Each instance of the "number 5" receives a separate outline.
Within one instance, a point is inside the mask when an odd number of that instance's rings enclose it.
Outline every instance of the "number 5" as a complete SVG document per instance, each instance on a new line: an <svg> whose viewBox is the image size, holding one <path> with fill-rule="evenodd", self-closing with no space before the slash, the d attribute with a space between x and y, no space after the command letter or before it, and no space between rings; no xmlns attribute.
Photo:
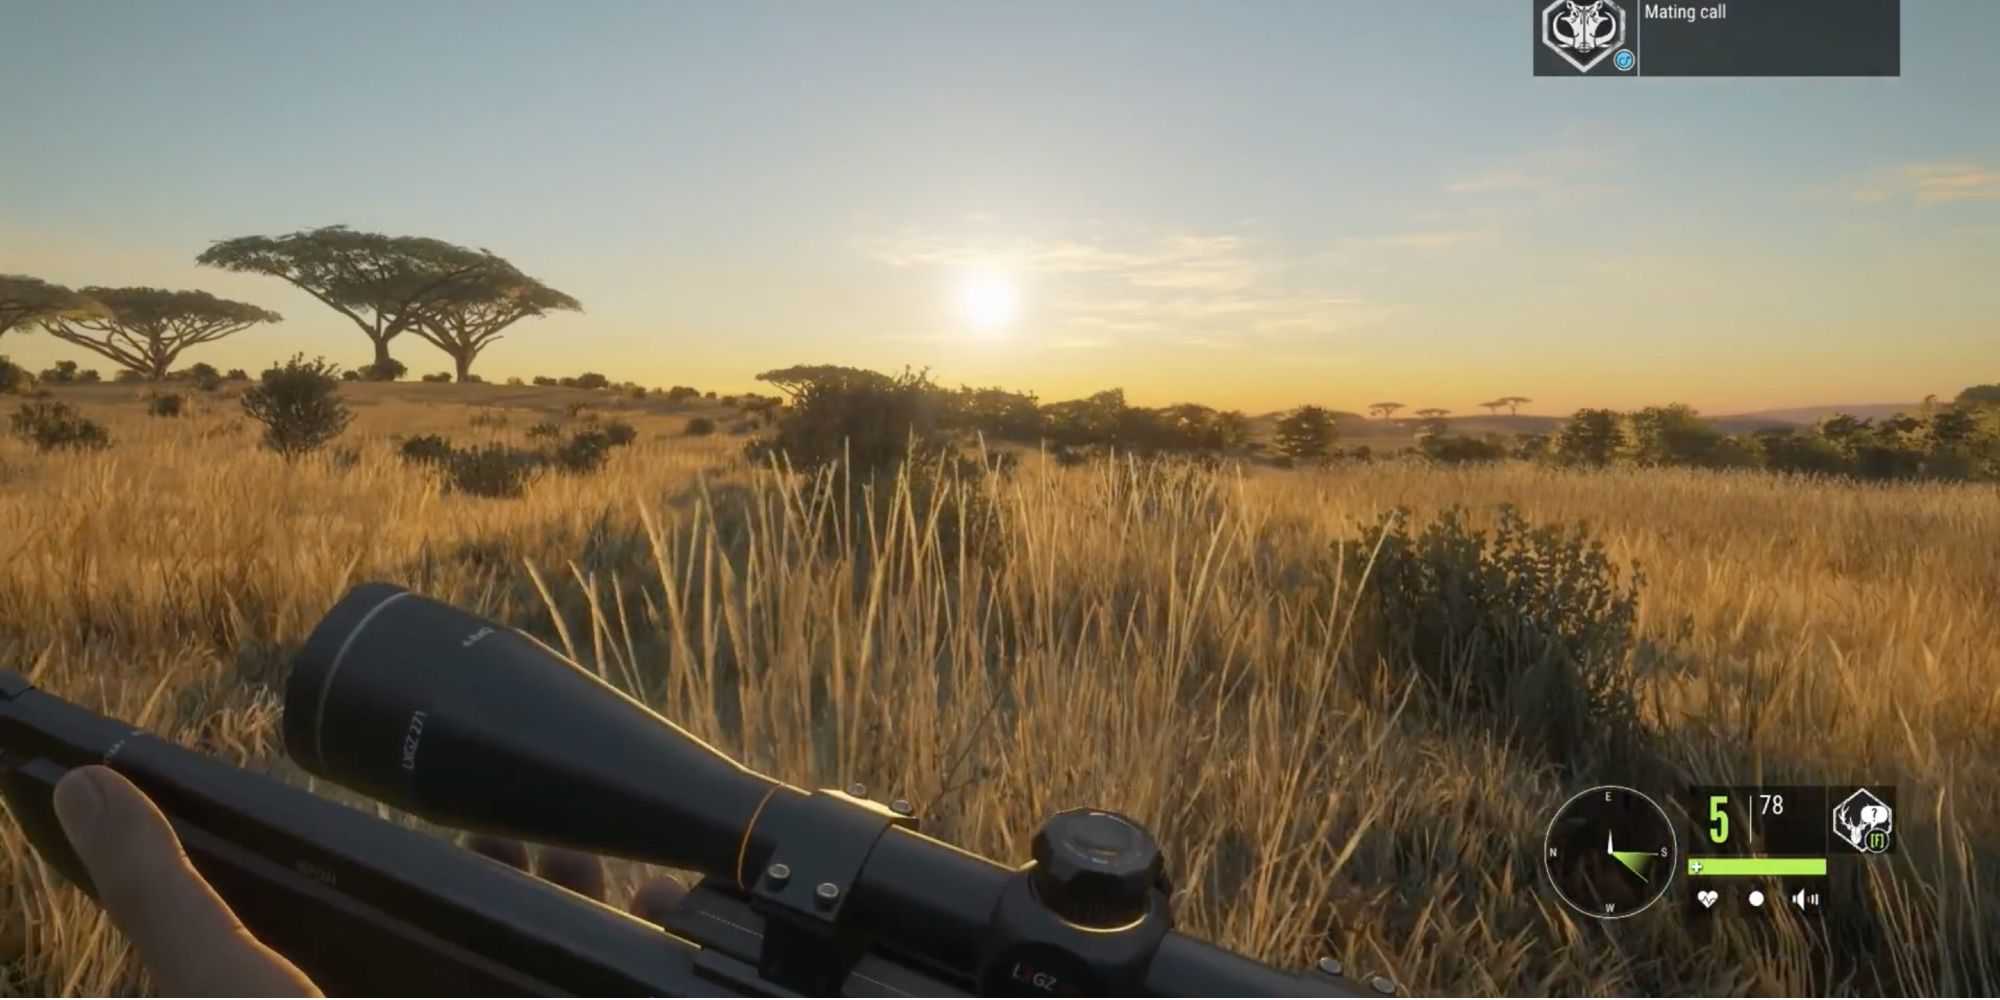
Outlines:
<svg viewBox="0 0 2000 1000"><path fill-rule="evenodd" d="M1720 844L1728 839L1728 815L1722 807L1728 803L1728 795L1709 796L1709 818L1712 824L1709 833L1710 841Z"/></svg>

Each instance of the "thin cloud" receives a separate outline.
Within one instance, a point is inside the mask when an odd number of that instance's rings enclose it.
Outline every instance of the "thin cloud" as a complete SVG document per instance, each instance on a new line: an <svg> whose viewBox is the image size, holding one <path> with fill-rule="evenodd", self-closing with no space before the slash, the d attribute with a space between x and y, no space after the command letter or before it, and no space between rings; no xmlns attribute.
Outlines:
<svg viewBox="0 0 2000 1000"><path fill-rule="evenodd" d="M1294 263L1247 237L1231 233L1178 233L1131 245L1115 245L1071 239L998 242L958 242L932 235L907 233L891 238L860 241L859 248L873 259L898 269L946 269L977 266L1007 267L1029 278L1036 289L1036 322L1051 349L1103 348L1121 342L1195 346L1239 345L1251 339L1292 341L1339 333L1380 322L1388 307L1350 291L1303 287L1287 280Z"/></svg>
<svg viewBox="0 0 2000 1000"><path fill-rule="evenodd" d="M1831 190L1844 190L1850 200L1866 204L1905 201L1923 205L1976 201L2000 201L2000 170L1968 161L1913 163L1874 172L1855 182L1831 186ZM1824 192L1830 188L1824 185L1814 190Z"/></svg>

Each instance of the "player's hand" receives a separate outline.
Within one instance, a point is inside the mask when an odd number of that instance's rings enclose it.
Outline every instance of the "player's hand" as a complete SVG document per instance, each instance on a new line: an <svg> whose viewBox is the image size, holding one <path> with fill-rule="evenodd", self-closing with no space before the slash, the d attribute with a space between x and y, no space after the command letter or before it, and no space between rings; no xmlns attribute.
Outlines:
<svg viewBox="0 0 2000 1000"><path fill-rule="evenodd" d="M317 986L289 960L255 938L192 865L165 815L131 782L107 767L92 765L71 770L55 787L54 804L58 818L97 890L99 902L132 944L160 994L172 996L322 996ZM536 874L599 902L605 900L605 874L599 859L577 852L544 848ZM677 881L662 879L643 886L630 903L633 914L658 924L686 892ZM482 837L469 847L526 871L530 862L525 844Z"/></svg>

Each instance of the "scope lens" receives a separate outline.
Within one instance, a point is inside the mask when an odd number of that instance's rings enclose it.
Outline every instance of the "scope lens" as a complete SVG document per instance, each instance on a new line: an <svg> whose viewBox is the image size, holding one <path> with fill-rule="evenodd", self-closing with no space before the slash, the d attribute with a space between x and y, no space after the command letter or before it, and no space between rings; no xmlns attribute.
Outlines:
<svg viewBox="0 0 2000 1000"><path fill-rule="evenodd" d="M286 690L284 728L287 750L307 771L440 824L608 854L733 878L745 829L775 782L736 763L524 633L386 583L368 583L352 589L315 628L293 668Z"/></svg>

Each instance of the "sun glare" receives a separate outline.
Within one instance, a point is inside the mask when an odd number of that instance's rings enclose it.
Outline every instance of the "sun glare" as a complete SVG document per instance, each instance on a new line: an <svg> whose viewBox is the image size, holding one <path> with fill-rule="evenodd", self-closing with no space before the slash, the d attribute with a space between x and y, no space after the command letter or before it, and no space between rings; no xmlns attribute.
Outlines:
<svg viewBox="0 0 2000 1000"><path fill-rule="evenodd" d="M1018 311L1018 294L1014 282L1006 275L995 272L980 272L968 276L961 286L958 299L960 311L967 322L977 329L987 331L999 330L1011 324Z"/></svg>

